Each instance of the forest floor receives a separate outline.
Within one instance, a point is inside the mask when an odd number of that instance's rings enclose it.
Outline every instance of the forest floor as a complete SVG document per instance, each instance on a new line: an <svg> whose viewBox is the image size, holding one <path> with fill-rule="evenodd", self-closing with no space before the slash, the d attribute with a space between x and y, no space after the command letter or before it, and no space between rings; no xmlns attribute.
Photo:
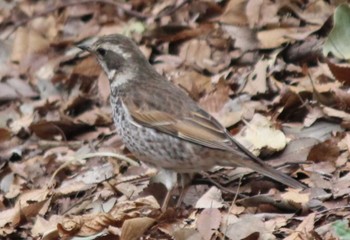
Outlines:
<svg viewBox="0 0 350 240"><path fill-rule="evenodd" d="M350 167L349 159L350 135L347 130L350 126L349 66L336 53L329 57L325 45L334 24L333 15L340 1L307 0L285 1L254 0L206 1L171 0L157 1L130 0L125 2L108 0L53 1L12 1L0 0L0 235L2 239L132 239L244 239L248 240L283 239L350 239L349 219ZM218 119L236 139L269 164L305 184L307 189L293 189L244 168L216 167L208 172L198 172L180 206L175 208L177 193L173 197L166 212L162 212L160 207L166 192L162 184L151 180L156 171L137 160L123 145L116 133L111 114L109 82L93 57L74 46L84 40L114 33L124 34L134 40L158 72L183 89L205 109ZM337 49L337 42L330 44Z"/></svg>

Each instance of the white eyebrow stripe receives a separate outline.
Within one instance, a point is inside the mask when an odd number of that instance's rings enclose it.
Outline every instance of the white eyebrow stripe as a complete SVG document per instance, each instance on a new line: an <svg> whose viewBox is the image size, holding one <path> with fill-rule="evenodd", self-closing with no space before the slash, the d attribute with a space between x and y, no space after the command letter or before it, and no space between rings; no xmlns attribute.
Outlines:
<svg viewBox="0 0 350 240"><path fill-rule="evenodd" d="M117 45L108 43L104 43L103 45L103 49L115 52L120 55L124 57L125 58L130 58L131 56L131 54L127 52L126 52L121 48Z"/></svg>

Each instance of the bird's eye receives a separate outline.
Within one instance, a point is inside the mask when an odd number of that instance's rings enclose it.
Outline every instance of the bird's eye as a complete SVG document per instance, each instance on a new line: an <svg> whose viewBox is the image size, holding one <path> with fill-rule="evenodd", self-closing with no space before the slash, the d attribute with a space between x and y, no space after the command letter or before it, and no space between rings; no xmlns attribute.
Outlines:
<svg viewBox="0 0 350 240"><path fill-rule="evenodd" d="M106 50L102 48L98 48L97 51L99 55L104 56L106 54Z"/></svg>

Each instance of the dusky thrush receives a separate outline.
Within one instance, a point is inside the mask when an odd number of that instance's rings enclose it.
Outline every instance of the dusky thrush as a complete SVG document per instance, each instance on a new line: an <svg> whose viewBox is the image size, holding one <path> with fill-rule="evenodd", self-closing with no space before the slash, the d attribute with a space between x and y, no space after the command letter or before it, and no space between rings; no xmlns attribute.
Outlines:
<svg viewBox="0 0 350 240"><path fill-rule="evenodd" d="M95 55L99 63L108 77L110 83L111 93L110 100L112 108L114 121L118 132L127 148L140 160L153 166L182 174L187 174L209 169L216 165L223 166L235 166L246 167L293 188L304 188L303 184L268 165L239 144L217 120L204 110L182 90L166 79L155 70L132 40L120 34L115 34L101 37L92 44L81 43L78 47ZM172 186L168 186L168 191Z"/></svg>

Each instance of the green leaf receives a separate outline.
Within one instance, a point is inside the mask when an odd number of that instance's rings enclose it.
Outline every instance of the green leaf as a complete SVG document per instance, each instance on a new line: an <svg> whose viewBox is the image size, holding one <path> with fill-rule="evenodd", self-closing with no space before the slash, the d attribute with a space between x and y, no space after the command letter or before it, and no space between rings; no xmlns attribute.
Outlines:
<svg viewBox="0 0 350 240"><path fill-rule="evenodd" d="M145 24L139 21L131 21L124 27L123 32L123 34L130 37L131 33L143 33L146 29L146 28Z"/></svg>
<svg viewBox="0 0 350 240"><path fill-rule="evenodd" d="M340 240L349 240L350 238L350 231L349 224L348 220L339 220L334 223L333 223L332 227L336 236L339 237Z"/></svg>
<svg viewBox="0 0 350 240"><path fill-rule="evenodd" d="M340 4L336 9L333 17L334 21L334 25L323 47L323 54L326 56L331 52L334 56L340 59L350 59L350 20L350 8L348 4Z"/></svg>

